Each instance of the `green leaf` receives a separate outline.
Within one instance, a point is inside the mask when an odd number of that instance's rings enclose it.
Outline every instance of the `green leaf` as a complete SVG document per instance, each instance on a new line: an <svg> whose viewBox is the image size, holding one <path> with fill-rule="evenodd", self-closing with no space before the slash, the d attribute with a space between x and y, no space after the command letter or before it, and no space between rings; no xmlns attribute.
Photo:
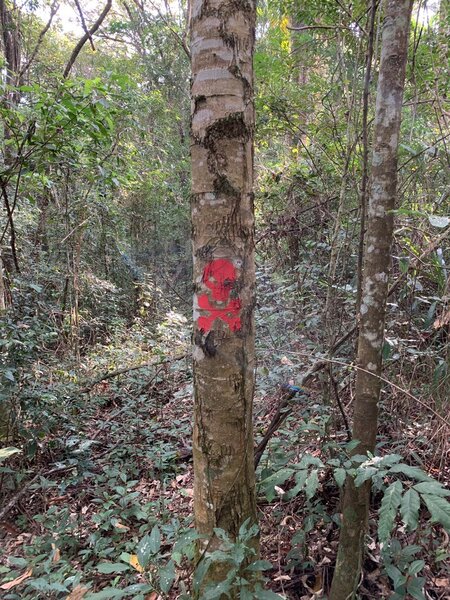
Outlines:
<svg viewBox="0 0 450 600"><path fill-rule="evenodd" d="M169 560L165 566L159 571L160 583L160 587L162 592L166 594L168 593L175 579L175 566L173 560Z"/></svg>
<svg viewBox="0 0 450 600"><path fill-rule="evenodd" d="M319 484L318 476L318 472L315 468L311 473L307 479L305 486L305 488L306 498L309 500L314 496L318 488Z"/></svg>
<svg viewBox="0 0 450 600"><path fill-rule="evenodd" d="M414 531L417 527L418 523L418 517L420 505L420 499L418 493L413 489L409 489L404 495L401 502L400 509L400 513L403 521L406 526L410 531Z"/></svg>
<svg viewBox="0 0 450 600"><path fill-rule="evenodd" d="M8 370L4 371L3 376L9 381L13 382L14 383L16 381L13 373L9 368Z"/></svg>
<svg viewBox="0 0 450 600"><path fill-rule="evenodd" d="M266 590L260 589L257 592L257 596L258 600L283 600L282 596L279 595L270 590Z"/></svg>
<svg viewBox="0 0 450 600"><path fill-rule="evenodd" d="M117 573L129 570L129 565L122 563L114 563L104 562L97 565L97 570L99 573L106 574Z"/></svg>
<svg viewBox="0 0 450 600"><path fill-rule="evenodd" d="M357 473L356 477L354 481L355 486L358 487L362 485L366 481L371 478L378 473L378 468L369 466L365 467L359 467L356 472Z"/></svg>
<svg viewBox="0 0 450 600"><path fill-rule="evenodd" d="M84 596L83 600L107 600L126 597L127 592L123 590L111 587L107 587L99 592L90 594Z"/></svg>
<svg viewBox="0 0 450 600"><path fill-rule="evenodd" d="M288 479L296 472L295 469L289 468L283 468L278 471L262 481L261 484L262 485L268 500L271 501L276 497L275 486L278 486L282 484Z"/></svg>
<svg viewBox="0 0 450 600"><path fill-rule="evenodd" d="M401 495L403 488L402 484L398 479L386 489L382 501L379 513L378 535L381 542L385 542L389 539L394 523L397 511L398 508L401 502Z"/></svg>
<svg viewBox="0 0 450 600"><path fill-rule="evenodd" d="M159 529L155 524L149 536L148 534L143 537L138 544L136 552L138 557L139 563L143 568L146 568L150 560L150 556L158 553L161 545L161 537Z"/></svg>
<svg viewBox="0 0 450 600"><path fill-rule="evenodd" d="M438 522L448 531L450 531L450 503L446 499L439 496L423 494L421 496L431 514L431 518L432 522Z"/></svg>
<svg viewBox="0 0 450 600"><path fill-rule="evenodd" d="M298 466L301 469L307 468L309 466L316 466L320 468L324 466L323 462L317 457L314 456L310 454L305 454L302 458Z"/></svg>
<svg viewBox="0 0 450 600"><path fill-rule="evenodd" d="M253 572L254 571L260 571L269 570L273 568L273 566L271 562L266 560L257 560L249 565L249 566L244 570Z"/></svg>
<svg viewBox="0 0 450 600"><path fill-rule="evenodd" d="M295 477L296 485L286 493L285 497L286 501L298 495L301 490L303 490L306 481L308 477L308 470L304 469L306 470L301 470L296 473Z"/></svg>
<svg viewBox="0 0 450 600"><path fill-rule="evenodd" d="M397 464L392 467L389 471L389 473L401 473L412 479L415 479L419 481L431 481L431 478L422 470L417 467L412 466L403 464Z"/></svg>
<svg viewBox="0 0 450 600"><path fill-rule="evenodd" d="M450 495L450 491L442 486L439 482L435 481L427 481L429 482L424 482L417 484L412 487L416 490L422 494L426 494L440 496L445 497Z"/></svg>
<svg viewBox="0 0 450 600"><path fill-rule="evenodd" d="M338 487L342 488L345 482L346 478L346 470L343 468L338 468L334 470L333 475Z"/></svg>
<svg viewBox="0 0 450 600"><path fill-rule="evenodd" d="M426 579L422 577L418 578L414 577L415 578L409 578L407 584L407 590L410 595L416 600L425 600L425 596L424 594L423 587Z"/></svg>
<svg viewBox="0 0 450 600"><path fill-rule="evenodd" d="M29 579L26 584L37 590L44 592L64 592L68 593L69 591L67 587L57 582L50 583L43 578L38 578L34 579Z"/></svg>
<svg viewBox="0 0 450 600"><path fill-rule="evenodd" d="M410 576L418 574L425 566L425 564L426 564L424 560L414 560L410 565L408 569L408 573Z"/></svg>
<svg viewBox="0 0 450 600"><path fill-rule="evenodd" d="M391 564L386 565L386 571L388 575L393 582L394 586L394 589L398 589L398 588L406 583L407 577L403 575L399 569Z"/></svg>

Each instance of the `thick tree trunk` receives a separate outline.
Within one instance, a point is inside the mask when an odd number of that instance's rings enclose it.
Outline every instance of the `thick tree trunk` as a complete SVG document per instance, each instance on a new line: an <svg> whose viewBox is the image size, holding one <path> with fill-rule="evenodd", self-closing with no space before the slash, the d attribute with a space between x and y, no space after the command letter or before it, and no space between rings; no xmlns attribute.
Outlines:
<svg viewBox="0 0 450 600"><path fill-rule="evenodd" d="M377 93L372 162L372 176L367 217L367 232L365 249L360 312L361 318L358 345L358 369L356 381L353 438L360 442L354 453L361 454L374 453L377 430L378 406L381 384L382 350L393 232L393 211L395 207L397 179L397 156L410 22L412 6L412 0L388 0L382 35L382 45L380 69ZM370 482L356 490L351 479L346 485L343 504L341 533L336 566L329 600L348 600L354 597L359 581L368 515L370 492Z"/></svg>
<svg viewBox="0 0 450 600"><path fill-rule="evenodd" d="M191 18L192 97L192 229L194 272L194 388L195 402L193 448L195 477L194 504L196 526L199 532L208 536L200 550L206 553L220 547L220 540L213 534L213 528L222 528L234 539L244 520L256 521L252 418L254 378L254 330L253 311L255 298L253 191L253 137L254 123L252 62L255 22L255 0L248 0L238 3L233 0L193 0ZM221 580L230 568L221 563L212 568L207 576L208 581Z"/></svg>

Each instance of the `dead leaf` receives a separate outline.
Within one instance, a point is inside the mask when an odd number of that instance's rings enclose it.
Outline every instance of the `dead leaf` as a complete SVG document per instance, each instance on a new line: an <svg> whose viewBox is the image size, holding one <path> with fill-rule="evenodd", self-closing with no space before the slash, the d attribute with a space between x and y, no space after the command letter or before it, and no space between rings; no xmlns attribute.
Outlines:
<svg viewBox="0 0 450 600"><path fill-rule="evenodd" d="M51 545L53 552L52 562L55 563L56 563L60 560L61 556L60 550L53 542Z"/></svg>
<svg viewBox="0 0 450 600"><path fill-rule="evenodd" d="M448 589L450 589L450 580L447 578L438 578L434 580L434 584L436 587L440 587Z"/></svg>
<svg viewBox="0 0 450 600"><path fill-rule="evenodd" d="M321 591L323 587L323 583L322 574L320 573L316 575L315 584L314 582L313 592L316 593L321 592Z"/></svg>
<svg viewBox="0 0 450 600"><path fill-rule="evenodd" d="M21 583L32 575L32 569L29 569L22 575L18 577L12 581L6 583L0 586L0 589L7 590L9 590L15 587Z"/></svg>
<svg viewBox="0 0 450 600"><path fill-rule="evenodd" d="M81 584L78 584L72 591L66 599L67 600L82 600L82 599L89 590L90 589L86 587Z"/></svg>
<svg viewBox="0 0 450 600"><path fill-rule="evenodd" d="M280 359L281 364L289 366L294 366L294 364L288 357L284 356Z"/></svg>
<svg viewBox="0 0 450 600"><path fill-rule="evenodd" d="M449 310L440 317L435 320L433 324L434 329L438 329L450 323L450 310Z"/></svg>
<svg viewBox="0 0 450 600"><path fill-rule="evenodd" d="M132 554L130 558L129 563L132 567L140 573L142 573L145 571L144 570L140 563L136 554Z"/></svg>
<svg viewBox="0 0 450 600"><path fill-rule="evenodd" d="M121 522L117 519L112 519L111 522L113 526L117 529L121 531L126 532L130 530L130 528Z"/></svg>
<svg viewBox="0 0 450 600"><path fill-rule="evenodd" d="M158 593L156 592L151 592L150 594L146 596L145 600L157 600L158 596Z"/></svg>

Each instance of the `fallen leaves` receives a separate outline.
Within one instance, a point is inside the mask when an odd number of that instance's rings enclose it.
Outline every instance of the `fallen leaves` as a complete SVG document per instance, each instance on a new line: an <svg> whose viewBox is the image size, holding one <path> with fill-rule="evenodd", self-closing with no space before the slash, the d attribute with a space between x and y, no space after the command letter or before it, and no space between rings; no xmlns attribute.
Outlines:
<svg viewBox="0 0 450 600"><path fill-rule="evenodd" d="M1 585L0 589L5 590L9 590L17 586L30 577L31 577L32 573L32 569L28 569L24 574L11 581Z"/></svg>
<svg viewBox="0 0 450 600"><path fill-rule="evenodd" d="M86 594L89 590L89 588L81 584L78 584L67 597L66 600L82 600Z"/></svg>

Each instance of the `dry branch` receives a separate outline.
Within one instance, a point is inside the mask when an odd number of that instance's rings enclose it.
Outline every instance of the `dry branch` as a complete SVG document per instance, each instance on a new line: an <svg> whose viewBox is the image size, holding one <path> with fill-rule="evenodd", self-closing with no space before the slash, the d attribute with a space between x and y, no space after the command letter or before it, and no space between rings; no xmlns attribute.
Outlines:
<svg viewBox="0 0 450 600"><path fill-rule="evenodd" d="M64 78L67 78L78 56L86 42L91 39L94 34L100 27L110 10L112 5L112 0L108 0L103 10L95 22L90 29L86 31L79 41L75 47L65 68L63 75Z"/></svg>

